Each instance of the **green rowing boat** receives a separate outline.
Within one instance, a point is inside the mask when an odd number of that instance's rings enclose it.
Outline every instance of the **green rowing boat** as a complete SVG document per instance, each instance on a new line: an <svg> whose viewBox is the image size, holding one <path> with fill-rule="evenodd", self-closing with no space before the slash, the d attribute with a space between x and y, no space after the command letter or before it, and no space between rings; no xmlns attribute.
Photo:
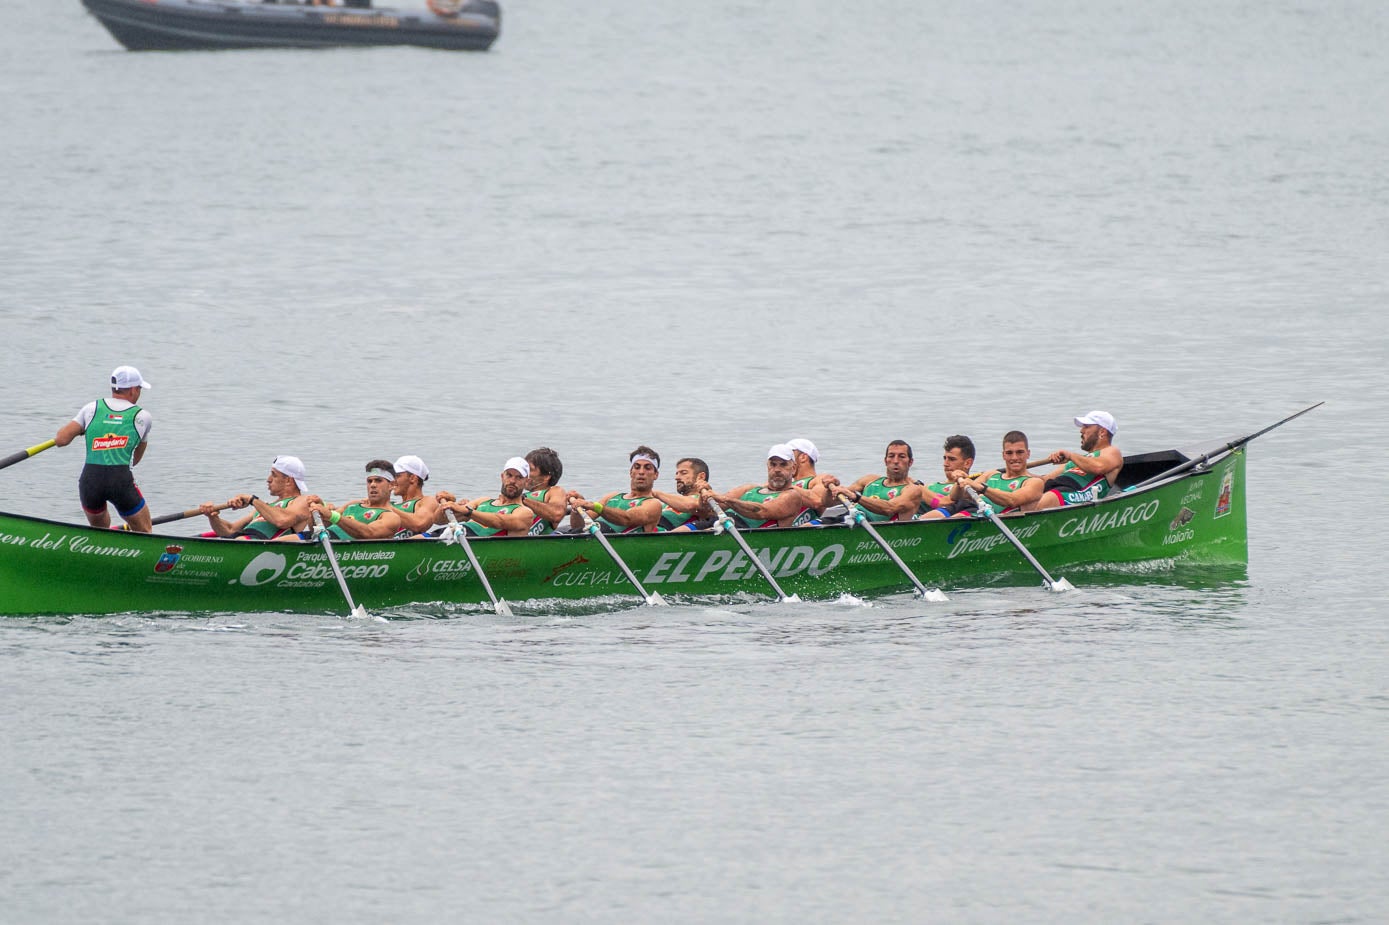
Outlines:
<svg viewBox="0 0 1389 925"><path fill-rule="evenodd" d="M342 612L343 593L323 545L133 534L0 512L0 615L101 614L124 612ZM1247 564L1244 444L1258 434L1202 451L1174 450L1126 457L1119 491L1100 501L1003 519L1019 540L1054 575L1085 566L1086 572L1130 569L1133 563L1170 563L1175 568ZM742 535L787 593L810 599L904 591L913 583L863 528L846 524L758 530ZM341 543L332 549L355 601L374 611L432 604L485 604L489 598L463 547L437 540L388 540ZM636 596L636 590L604 546L591 535L473 539L470 547L496 592L512 602ZM611 536L611 547L647 590L668 597L715 598L744 594L772 596L770 584L732 536L709 532ZM879 534L923 583L948 588L980 583L1035 581L1036 573L993 522L984 518L876 524Z"/></svg>

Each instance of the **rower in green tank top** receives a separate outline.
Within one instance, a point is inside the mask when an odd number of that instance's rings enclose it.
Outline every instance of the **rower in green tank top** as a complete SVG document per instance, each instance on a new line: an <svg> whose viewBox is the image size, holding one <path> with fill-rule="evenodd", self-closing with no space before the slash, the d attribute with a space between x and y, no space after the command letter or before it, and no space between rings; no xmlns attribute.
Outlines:
<svg viewBox="0 0 1389 925"><path fill-rule="evenodd" d="M525 460L530 468L530 474L527 480L527 489L521 501L534 513L536 519L530 530L532 535L546 535L556 531L565 517L568 504L566 491L558 484L564 469L559 456L553 449L541 446L526 454Z"/></svg>
<svg viewBox="0 0 1389 925"><path fill-rule="evenodd" d="M786 446L791 448L795 456L795 476L792 483L793 487L799 490L815 516L811 519L818 519L833 502L830 490L824 483L816 469L819 457L818 449L814 443L806 438L799 437L786 441Z"/></svg>
<svg viewBox="0 0 1389 925"><path fill-rule="evenodd" d="M918 507L918 515L923 517L931 511L951 503L951 497L954 490L956 473L962 472L968 475L973 469L976 452L973 442L968 436L957 434L947 437L943 445L942 462L943 480L923 486L921 501Z"/></svg>
<svg viewBox="0 0 1389 925"><path fill-rule="evenodd" d="M283 455L275 457L266 480L266 491L273 500L264 500L253 494L240 494L230 500L230 506L237 510L251 509L250 513L236 521L227 521L219 515L220 506L213 502L205 502L199 509L207 518L213 533L219 537L243 539L277 539L283 536L290 538L308 526L311 515L308 496L304 494L306 473L303 463L298 457Z"/></svg>
<svg viewBox="0 0 1389 925"><path fill-rule="evenodd" d="M713 514L700 496L700 486L707 486L709 475L708 465L701 458L687 457L677 461L674 477L676 492L672 494L653 488L653 494L663 505L660 528L664 532L679 530L689 531L705 529L713 525Z"/></svg>
<svg viewBox="0 0 1389 925"><path fill-rule="evenodd" d="M988 516L982 510L978 510L964 490L965 484L973 489L987 508L997 514L1009 514L1037 501L1043 491L1043 479L1028 472L1029 447L1026 435L1020 431L1010 431L1003 437L1002 450L1004 468L968 476L961 470L948 504L921 517L927 519L948 517Z"/></svg>
<svg viewBox="0 0 1389 925"><path fill-rule="evenodd" d="M629 454L629 492L611 492L598 501L589 501L578 491L571 491L567 497L573 511L568 526L571 533L585 530L585 524L581 512L586 512L603 532L616 533L658 532L663 509L662 504L653 494L654 485L659 475L660 458L656 451L642 444Z"/></svg>
<svg viewBox="0 0 1389 925"><path fill-rule="evenodd" d="M1117 432L1117 423L1113 416L1103 411L1093 411L1088 414L1074 418L1073 422L1080 430L1081 452L1063 449L1053 452L1047 459L1057 467L1043 477L1045 481L1043 493L1032 509L1040 510L1098 500L1113 492L1124 463L1122 452L1112 444L1113 435Z"/></svg>
<svg viewBox="0 0 1389 925"><path fill-rule="evenodd" d="M437 522L442 522L438 498L425 495L423 489L429 478L430 469L418 455L404 455L397 459L393 466L395 473L394 495L400 499L392 505L402 525L395 535L398 539L428 532Z"/></svg>
<svg viewBox="0 0 1389 925"><path fill-rule="evenodd" d="M795 475L795 451L787 444L776 444L768 450L766 461L767 480L765 484L744 485L725 493L708 493L729 514L738 529L759 529L771 527L786 527L808 523L815 518L815 514L803 494L792 485Z"/></svg>
<svg viewBox="0 0 1389 925"><path fill-rule="evenodd" d="M479 537L502 536L522 536L528 534L538 518L522 501L530 471L529 463L522 457L513 457L507 460L501 473L499 494L494 497L481 497L468 502L446 501L441 504L444 509L453 511L470 535Z"/></svg>
<svg viewBox="0 0 1389 925"><path fill-rule="evenodd" d="M389 460L375 459L365 464L367 497L335 507L326 503L318 496L310 496L310 510L322 518L332 539L342 541L392 538L403 529L401 517L390 503L395 481L395 468Z"/></svg>
<svg viewBox="0 0 1389 925"><path fill-rule="evenodd" d="M824 480L833 495L843 501L854 503L867 520L878 522L908 520L914 516L921 501L921 486L911 479L910 471L914 458L910 445L903 440L894 440L886 446L884 458L885 475L871 474L863 476L850 485L843 485L835 476L825 476Z"/></svg>

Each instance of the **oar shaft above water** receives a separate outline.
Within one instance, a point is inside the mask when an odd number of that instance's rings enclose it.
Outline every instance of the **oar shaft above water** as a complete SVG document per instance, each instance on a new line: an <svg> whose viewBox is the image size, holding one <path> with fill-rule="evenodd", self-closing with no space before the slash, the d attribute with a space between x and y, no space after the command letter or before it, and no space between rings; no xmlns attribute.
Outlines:
<svg viewBox="0 0 1389 925"><path fill-rule="evenodd" d="M0 460L0 470L27 459L56 445L55 440L51 439L44 442L15 453Z"/></svg>

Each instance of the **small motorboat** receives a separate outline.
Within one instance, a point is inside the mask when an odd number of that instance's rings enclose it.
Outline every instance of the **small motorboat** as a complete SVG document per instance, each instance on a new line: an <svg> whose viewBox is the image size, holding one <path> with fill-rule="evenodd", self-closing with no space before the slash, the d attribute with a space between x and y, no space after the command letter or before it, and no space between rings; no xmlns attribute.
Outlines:
<svg viewBox="0 0 1389 925"><path fill-rule="evenodd" d="M499 36L500 10L495 0L432 0L418 9L372 7L371 0L341 0L335 5L279 0L82 0L86 7L124 47L132 51L388 45L405 45L454 50L487 50Z"/></svg>

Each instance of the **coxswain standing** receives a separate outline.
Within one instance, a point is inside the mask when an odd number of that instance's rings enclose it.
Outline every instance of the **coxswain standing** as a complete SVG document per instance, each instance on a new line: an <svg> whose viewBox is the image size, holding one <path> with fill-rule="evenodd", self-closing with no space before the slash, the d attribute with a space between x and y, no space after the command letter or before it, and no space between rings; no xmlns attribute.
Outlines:
<svg viewBox="0 0 1389 925"><path fill-rule="evenodd" d="M59 429L54 439L55 446L67 446L79 435L86 435L86 461L79 479L80 502L90 526L108 529L111 524L108 503L114 506L131 531L152 533L151 514L131 470L144 457L152 421L151 414L138 405L143 388L151 387L134 366L116 367L110 377L111 397L96 400L85 405L74 418Z"/></svg>

